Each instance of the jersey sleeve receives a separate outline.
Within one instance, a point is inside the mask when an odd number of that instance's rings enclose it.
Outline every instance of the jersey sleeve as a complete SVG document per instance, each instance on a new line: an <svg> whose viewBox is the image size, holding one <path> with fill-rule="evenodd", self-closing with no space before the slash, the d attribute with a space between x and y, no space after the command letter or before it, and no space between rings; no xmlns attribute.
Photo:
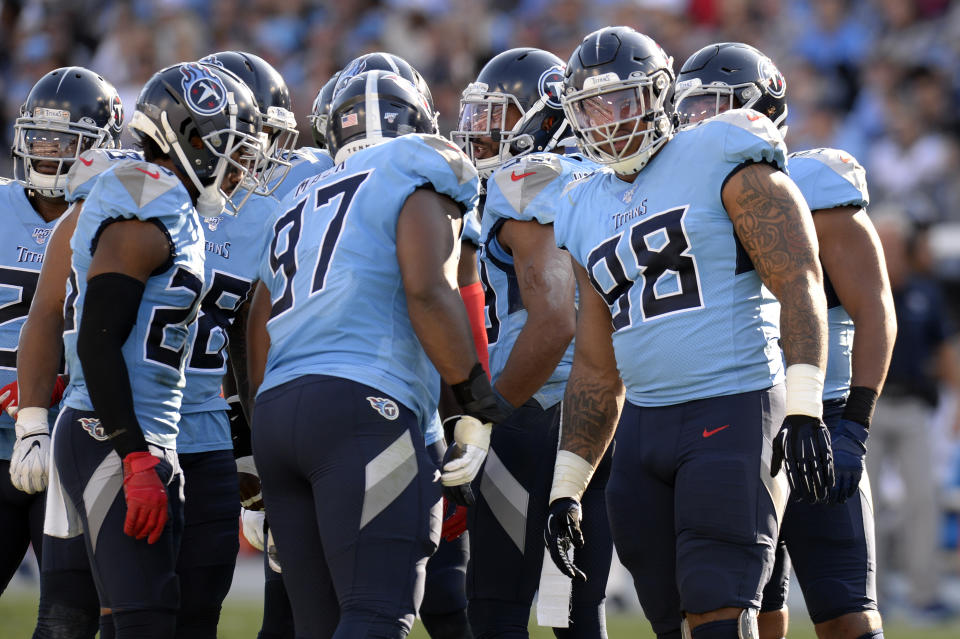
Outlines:
<svg viewBox="0 0 960 639"><path fill-rule="evenodd" d="M733 109L713 117L708 122L725 125L726 129L723 136L722 147L723 159L736 165L748 162L763 162L772 164L781 170L786 170L786 146L782 136L770 120L758 112L748 109Z"/></svg>
<svg viewBox="0 0 960 639"><path fill-rule="evenodd" d="M181 182L172 171L151 163L128 160L117 164L100 179L96 181L87 198L80 216L96 216L87 222L97 224L97 232L93 235L89 249L92 255L100 232L113 221L137 219L156 222L169 236L183 224L184 217L190 214L192 203Z"/></svg>
<svg viewBox="0 0 960 639"><path fill-rule="evenodd" d="M126 160L143 161L142 153L132 150L91 149L83 152L71 167L67 175L67 182L65 190L65 198L67 202L73 202L87 197L95 182L97 177L119 161Z"/></svg>
<svg viewBox="0 0 960 639"><path fill-rule="evenodd" d="M435 191L451 198L459 204L465 212L476 208L479 197L479 180L477 172L467 156L458 147L448 140L437 135L411 134L397 138L393 142L407 146L406 160L400 168L411 176L415 183L431 185Z"/></svg>
<svg viewBox="0 0 960 639"><path fill-rule="evenodd" d="M556 206L559 193L571 172L569 161L563 161L559 155L546 153L540 153L525 156L504 166L493 174L488 182L488 191L483 213L501 218L522 221L536 221L542 224L553 224L556 211Z"/></svg>
<svg viewBox="0 0 960 639"><path fill-rule="evenodd" d="M475 207L466 214L463 219L464 223L461 235L461 242L465 241L469 242L475 246L479 247L480 243L481 226L479 217L478 208Z"/></svg>
<svg viewBox="0 0 960 639"><path fill-rule="evenodd" d="M812 211L828 209L844 206L866 207L869 203L869 195L867 187L865 170L849 153L835 149L822 148L790 154L788 165L790 176L798 186Z"/></svg>

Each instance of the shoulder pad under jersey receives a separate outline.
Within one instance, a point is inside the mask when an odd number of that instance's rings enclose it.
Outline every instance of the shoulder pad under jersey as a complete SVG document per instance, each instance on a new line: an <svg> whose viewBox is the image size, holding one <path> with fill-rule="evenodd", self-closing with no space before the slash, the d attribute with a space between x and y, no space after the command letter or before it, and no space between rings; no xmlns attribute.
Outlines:
<svg viewBox="0 0 960 639"><path fill-rule="evenodd" d="M843 206L865 207L870 203L865 170L852 155L841 150L829 148L819 148L790 154L788 162L789 174L801 190L811 211L827 209Z"/></svg>
<svg viewBox="0 0 960 639"><path fill-rule="evenodd" d="M85 198L91 189L96 177L121 160L143 161L143 156L141 152L128 149L107 149L100 148L84 151L69 169L65 191L65 200L71 202Z"/></svg>

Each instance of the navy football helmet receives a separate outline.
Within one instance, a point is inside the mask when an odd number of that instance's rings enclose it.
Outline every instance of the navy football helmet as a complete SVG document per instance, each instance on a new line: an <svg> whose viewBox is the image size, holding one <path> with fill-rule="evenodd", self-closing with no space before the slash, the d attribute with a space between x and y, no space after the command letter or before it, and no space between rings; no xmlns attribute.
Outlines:
<svg viewBox="0 0 960 639"><path fill-rule="evenodd" d="M459 129L450 133L451 139L460 146L471 159L482 177L486 178L510 158L529 153L553 150L567 130L567 122L560 102L563 89L564 63L560 58L544 50L532 48L516 48L498 54L483 67L476 80L463 91L460 106ZM520 119L508 127L509 106L514 106ZM497 149L488 157L479 156L490 153L481 140L492 140Z"/></svg>
<svg viewBox="0 0 960 639"><path fill-rule="evenodd" d="M267 146L264 153L265 164L258 168L260 189L258 193L268 195L279 185L291 168L290 153L296 146L299 134L288 87L280 73L265 60L255 54L239 51L223 51L206 56L199 61L227 69L236 75L252 92L258 104L263 124L263 131L267 136Z"/></svg>
<svg viewBox="0 0 960 639"><path fill-rule="evenodd" d="M317 148L326 149L327 145L326 138L326 130L330 107L337 82L340 76L341 72L337 71L324 85L318 93L312 105L311 113L308 117L311 124L312 134Z"/></svg>
<svg viewBox="0 0 960 639"><path fill-rule="evenodd" d="M401 57L390 53L376 52L359 56L347 64L341 71L334 89L334 96L349 79L365 71L379 70L392 72L412 83L424 96L432 114L435 125L439 115L436 111L430 89L423 77L416 69Z"/></svg>
<svg viewBox="0 0 960 639"><path fill-rule="evenodd" d="M682 124L694 123L732 108L750 108L766 116L779 128L784 131L784 122L788 114L785 79L772 61L760 51L749 45L741 43L716 43L705 47L694 53L683 65L676 82L677 110Z"/></svg>
<svg viewBox="0 0 960 639"><path fill-rule="evenodd" d="M171 159L178 169L198 190L197 210L201 215L212 217L224 212L235 214L253 191L245 188L247 176L254 175L263 162L262 121L258 105L250 89L233 74L213 65L192 62L173 65L157 72L144 86L137 100L136 109L129 125L131 132L139 139L149 138ZM227 171L238 171L240 179L226 191L222 188ZM240 202L232 199L243 190Z"/></svg>
<svg viewBox="0 0 960 639"><path fill-rule="evenodd" d="M436 130L433 113L424 95L411 83L393 72L376 70L364 72L349 78L342 84L342 76L330 107L326 138L329 152L338 165L356 152L405 134L416 133L435 134Z"/></svg>
<svg viewBox="0 0 960 639"><path fill-rule="evenodd" d="M628 27L619 26L601 29L588 35L573 53L566 66L562 104L566 116L584 154L595 162L610 166L619 174L632 174L640 171L660 147L672 136L675 116L673 101L674 74L671 59L653 39Z"/></svg>
<svg viewBox="0 0 960 639"><path fill-rule="evenodd" d="M101 76L83 67L62 67L49 72L34 85L20 109L20 114L14 125L14 141L12 152L14 163L14 178L27 188L44 197L63 198L67 171L83 151L97 147L112 148L118 146L123 122L123 112L121 100L115 88Z"/></svg>

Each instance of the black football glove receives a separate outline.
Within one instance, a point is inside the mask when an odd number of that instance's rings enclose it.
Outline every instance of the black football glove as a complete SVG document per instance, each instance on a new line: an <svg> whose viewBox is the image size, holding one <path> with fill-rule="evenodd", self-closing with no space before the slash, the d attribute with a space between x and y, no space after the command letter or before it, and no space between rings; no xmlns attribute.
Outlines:
<svg viewBox="0 0 960 639"><path fill-rule="evenodd" d="M798 414L786 416L773 444L771 467L771 475L775 477L783 466L794 498L812 503L825 503L835 482L832 452L829 433L821 418Z"/></svg>
<svg viewBox="0 0 960 639"><path fill-rule="evenodd" d="M568 553L571 548L578 549L584 546L584 538L580 528L581 514L580 504L572 498L567 497L556 500L550 504L544 534L544 539L552 560L562 573L576 580L586 581L586 576L573 562Z"/></svg>

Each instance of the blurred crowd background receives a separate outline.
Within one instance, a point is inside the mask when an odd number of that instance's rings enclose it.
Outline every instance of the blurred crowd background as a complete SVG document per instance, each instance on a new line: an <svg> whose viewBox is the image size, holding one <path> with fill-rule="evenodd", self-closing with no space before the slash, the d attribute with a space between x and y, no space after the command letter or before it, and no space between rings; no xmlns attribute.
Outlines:
<svg viewBox="0 0 960 639"><path fill-rule="evenodd" d="M957 512L960 508L960 460L956 443L959 432L955 398L960 387L955 340L960 295L960 129L960 2L933 0L351 0L0 0L0 138L9 149L13 122L29 89L44 72L59 66L84 65L100 73L119 89L128 120L141 85L159 68L229 48L254 52L272 63L288 81L304 144L311 144L306 117L316 94L329 77L357 54L384 50L403 56L428 79L439 111L442 134L455 127L460 93L492 55L513 46L539 46L567 59L584 35L604 25L627 24L657 40L674 60L677 71L687 56L710 41L746 41L768 54L786 76L789 107L787 144L792 151L824 146L843 148L867 167L872 215L879 223L887 253L901 255L895 282L923 280L940 296L924 308L907 286L898 291L898 315L902 328L917 324L897 346L889 402L923 401L927 409L920 436L926 457L900 455L895 448L875 465L874 494L881 537L880 573L919 569L909 551L920 542L909 535L917 526L908 505L922 497L936 507L921 514L934 536L927 553L937 558L934 568L957 574ZM909 585L903 597L921 611L942 604L937 584ZM1 157L0 175L10 176L9 157Z"/></svg>

